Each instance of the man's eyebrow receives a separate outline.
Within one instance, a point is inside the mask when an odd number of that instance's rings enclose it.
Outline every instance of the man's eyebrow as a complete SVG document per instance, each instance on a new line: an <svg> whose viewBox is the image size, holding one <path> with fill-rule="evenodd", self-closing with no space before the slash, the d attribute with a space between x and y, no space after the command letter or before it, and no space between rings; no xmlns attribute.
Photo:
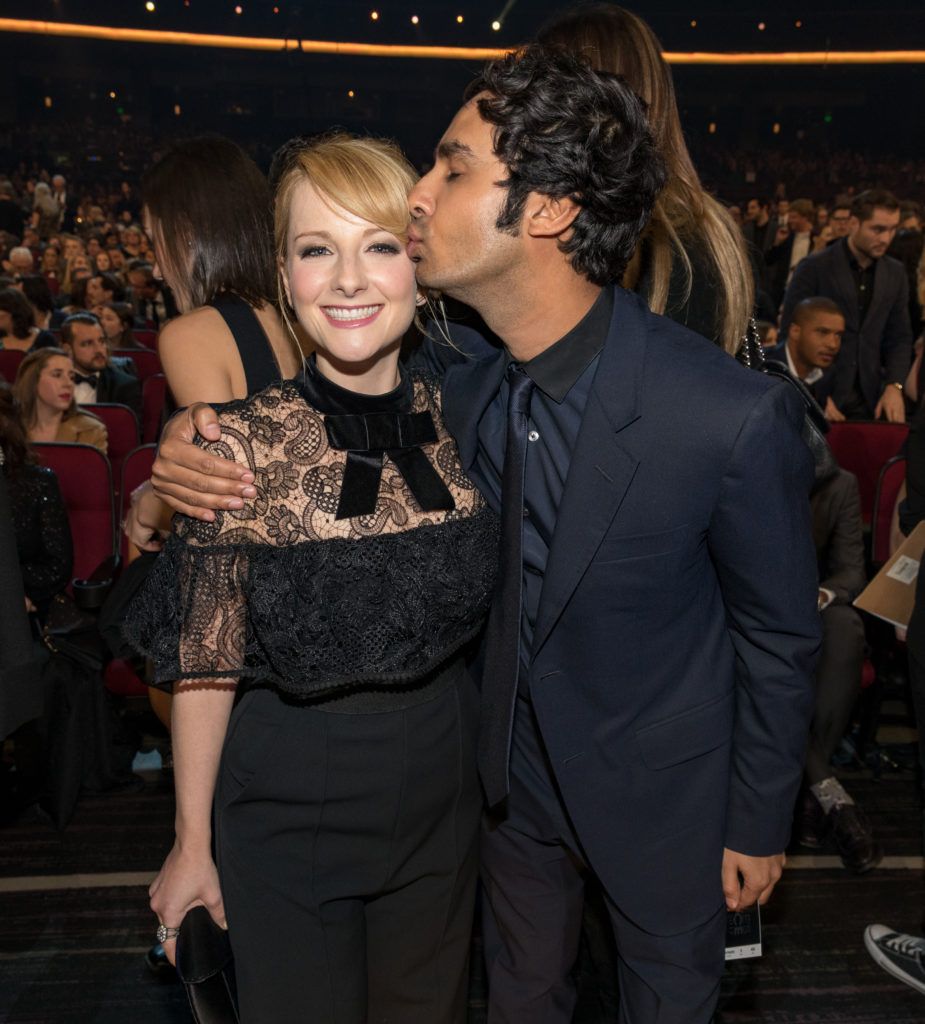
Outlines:
<svg viewBox="0 0 925 1024"><path fill-rule="evenodd" d="M447 140L440 143L435 152L436 158L441 159L448 160L454 157L461 157L464 159L471 160L475 158L475 154L468 145L458 140Z"/></svg>

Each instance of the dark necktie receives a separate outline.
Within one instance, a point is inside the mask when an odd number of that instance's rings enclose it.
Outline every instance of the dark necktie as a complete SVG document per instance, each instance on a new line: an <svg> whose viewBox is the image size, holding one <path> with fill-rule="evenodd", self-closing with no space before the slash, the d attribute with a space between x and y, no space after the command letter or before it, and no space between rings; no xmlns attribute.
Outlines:
<svg viewBox="0 0 925 1024"><path fill-rule="evenodd" d="M499 803L509 792L509 757L515 698L520 668L520 648L522 603L524 488L528 417L534 382L522 369L512 366L508 372L509 390L506 443L502 473L500 577L487 628L482 693L482 722L479 746L479 767L489 806Z"/></svg>

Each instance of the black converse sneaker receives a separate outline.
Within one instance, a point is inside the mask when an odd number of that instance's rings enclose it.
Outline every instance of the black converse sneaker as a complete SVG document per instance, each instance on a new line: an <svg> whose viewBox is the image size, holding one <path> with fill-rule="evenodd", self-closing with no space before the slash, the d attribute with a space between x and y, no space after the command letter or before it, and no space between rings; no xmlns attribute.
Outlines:
<svg viewBox="0 0 925 1024"><path fill-rule="evenodd" d="M925 995L925 938L896 932L881 924L872 924L865 929L864 938L866 948L877 964L892 975Z"/></svg>

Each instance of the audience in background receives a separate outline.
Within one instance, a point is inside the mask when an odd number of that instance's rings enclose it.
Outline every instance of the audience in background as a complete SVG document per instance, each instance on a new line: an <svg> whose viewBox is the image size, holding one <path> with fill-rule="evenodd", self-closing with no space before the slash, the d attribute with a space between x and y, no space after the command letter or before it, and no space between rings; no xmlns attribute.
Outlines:
<svg viewBox="0 0 925 1024"><path fill-rule="evenodd" d="M117 403L127 405L140 421L142 413L142 399L141 384L138 378L112 365L110 361L110 348L104 336L100 321L95 315L89 312L74 314L65 320L61 328L61 348L70 355L74 365L74 397L78 405L101 403Z"/></svg>
<svg viewBox="0 0 925 1024"><path fill-rule="evenodd" d="M25 352L30 352L39 340L45 342L48 338L40 338L45 332L41 332L34 322L34 310L26 296L17 287L10 287L0 290L0 348Z"/></svg>
<svg viewBox="0 0 925 1024"><path fill-rule="evenodd" d="M79 409L75 399L74 365L69 353L63 349L51 347L38 350L26 356L17 372L14 388L14 393L22 412L22 418L29 440L35 442L71 442L93 445L106 455L108 438L105 425L96 417Z"/></svg>
<svg viewBox="0 0 925 1024"><path fill-rule="evenodd" d="M19 281L19 288L32 307L33 325L40 330L33 344L34 349L56 344L50 329L60 323L63 317L55 306L53 296L45 278L39 275L23 275Z"/></svg>
<svg viewBox="0 0 925 1024"><path fill-rule="evenodd" d="M94 308L94 312L98 317L110 350L117 349L145 349L146 347L136 340L133 334L133 329L135 320L131 304L126 302L106 302Z"/></svg>
<svg viewBox="0 0 925 1024"><path fill-rule="evenodd" d="M805 258L796 269L785 294L780 327L786 337L796 304L809 297L824 296L836 302L844 314L846 323L841 350L833 367L816 386L820 402L825 404L830 419L876 419L882 416L892 422L905 422L903 389L912 359L912 340L906 272L901 263L886 255L898 227L900 217L899 204L891 193L873 189L858 196L853 203L848 237L822 251Z"/></svg>
<svg viewBox="0 0 925 1024"><path fill-rule="evenodd" d="M765 261L768 268L767 286L773 301L779 305L796 266L812 251L812 235L814 224L814 205L810 199L798 199L789 205L786 224L778 226L772 246L765 252Z"/></svg>

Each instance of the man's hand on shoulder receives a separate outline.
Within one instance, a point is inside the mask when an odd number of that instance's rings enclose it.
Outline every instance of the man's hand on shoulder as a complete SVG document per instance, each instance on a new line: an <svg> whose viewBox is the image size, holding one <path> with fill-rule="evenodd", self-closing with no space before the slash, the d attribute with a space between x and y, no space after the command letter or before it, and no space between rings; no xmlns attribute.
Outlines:
<svg viewBox="0 0 925 1024"><path fill-rule="evenodd" d="M749 856L725 848L722 867L722 884L727 907L730 911L743 910L757 902L763 905L767 902L775 886L782 874L786 858L783 853L764 857Z"/></svg>
<svg viewBox="0 0 925 1024"><path fill-rule="evenodd" d="M210 454L194 444L197 433L208 440L219 440L221 433L218 416L211 406L199 402L177 414L165 426L152 471L152 484L159 497L174 510L204 521L214 521L214 509L241 509L245 499L255 497L254 476L247 467Z"/></svg>

